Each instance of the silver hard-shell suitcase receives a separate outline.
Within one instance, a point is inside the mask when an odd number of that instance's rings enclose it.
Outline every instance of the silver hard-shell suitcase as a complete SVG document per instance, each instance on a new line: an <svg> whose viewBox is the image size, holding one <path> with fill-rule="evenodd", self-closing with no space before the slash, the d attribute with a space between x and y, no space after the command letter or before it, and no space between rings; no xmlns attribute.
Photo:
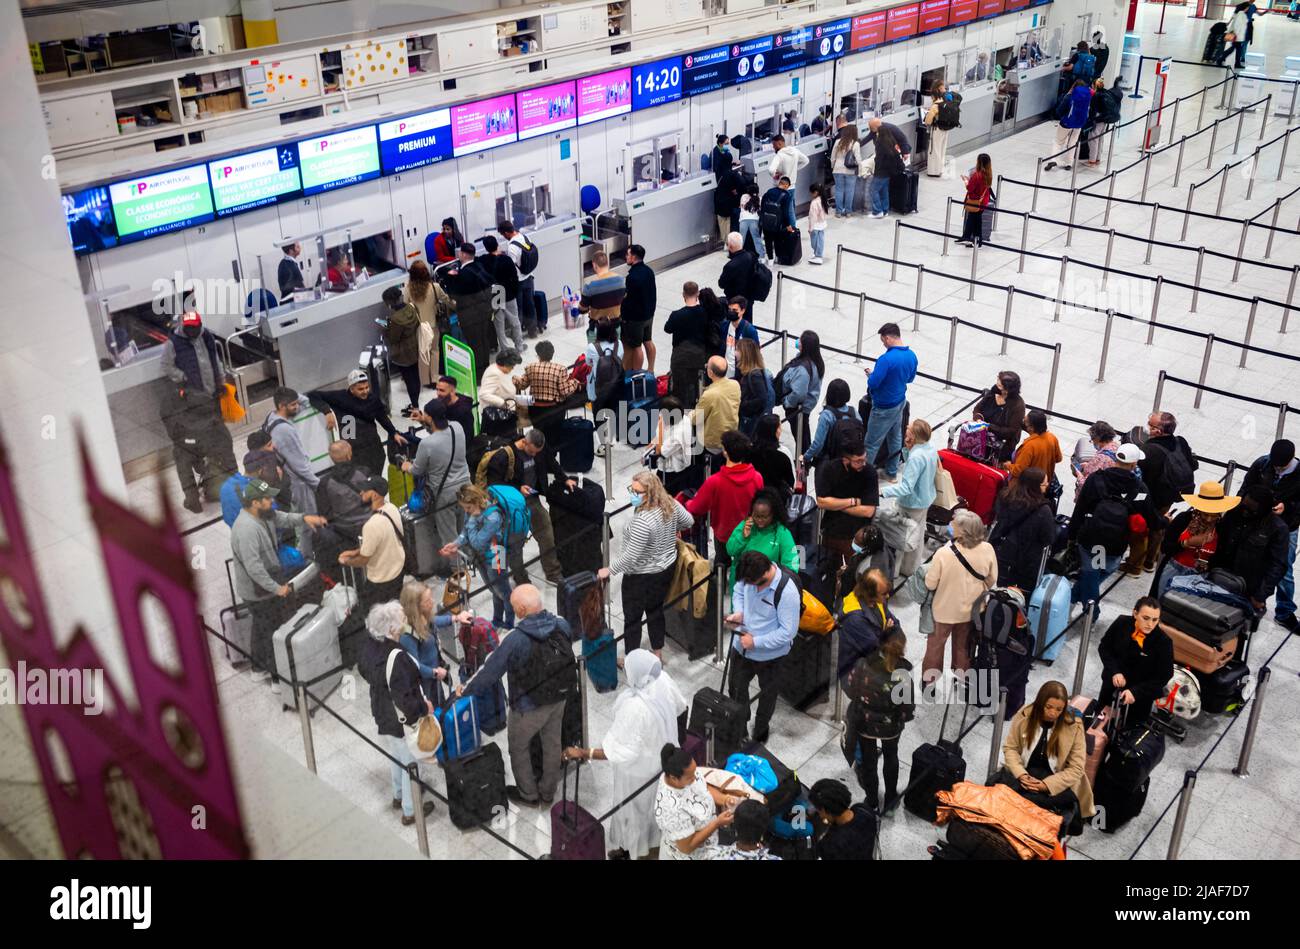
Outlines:
<svg viewBox="0 0 1300 949"><path fill-rule="evenodd" d="M277 676L286 682L281 691L282 706L287 709L297 709L296 694L293 683L311 683L307 688L314 698L324 700L340 683L343 672L337 617L334 609L312 603L303 606L272 635ZM315 703L309 700L309 711L315 713Z"/></svg>

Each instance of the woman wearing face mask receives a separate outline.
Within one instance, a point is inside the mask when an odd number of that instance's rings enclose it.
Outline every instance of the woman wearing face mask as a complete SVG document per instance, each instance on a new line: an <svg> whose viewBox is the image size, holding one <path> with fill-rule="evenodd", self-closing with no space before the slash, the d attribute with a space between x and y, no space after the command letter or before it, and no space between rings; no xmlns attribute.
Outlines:
<svg viewBox="0 0 1300 949"><path fill-rule="evenodd" d="M1190 505L1188 509L1174 516L1164 534L1162 549L1164 559L1156 571L1151 590L1151 596L1162 596L1177 577L1193 574L1205 574L1218 545L1218 524L1223 515L1240 504L1241 498L1237 496L1228 496L1219 482L1204 482L1199 485L1196 494L1184 494L1182 499Z"/></svg>
<svg viewBox="0 0 1300 949"><path fill-rule="evenodd" d="M1010 461L1022 434L1026 408L1021 393L1021 380L1016 372L1004 371L998 374L995 385L986 392L974 409L974 418L984 420L988 425L990 430L1002 443L997 458L998 463Z"/></svg>
<svg viewBox="0 0 1300 949"><path fill-rule="evenodd" d="M692 528L695 519L676 500L669 496L660 482L650 471L636 473L628 487L628 501L635 509L625 528L621 550L608 568L601 568L597 575L603 580L615 574L623 573L622 593L624 644L625 654L640 647L642 617L646 619L652 650L661 660L665 634L664 607L677 559L677 533Z"/></svg>
<svg viewBox="0 0 1300 949"><path fill-rule="evenodd" d="M756 550L764 554L768 559L797 573L800 567L798 550L786 521L784 508L775 490L765 487L757 492L751 504L749 517L737 525L727 543L727 551L731 559L731 567L728 587L729 593L734 587L737 561L745 551Z"/></svg>

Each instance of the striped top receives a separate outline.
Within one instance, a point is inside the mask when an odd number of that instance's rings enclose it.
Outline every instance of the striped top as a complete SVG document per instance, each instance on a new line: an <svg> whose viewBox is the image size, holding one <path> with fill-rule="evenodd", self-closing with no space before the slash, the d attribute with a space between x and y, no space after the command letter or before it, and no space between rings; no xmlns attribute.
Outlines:
<svg viewBox="0 0 1300 949"><path fill-rule="evenodd" d="M675 564L677 532L693 527L694 519L681 504L674 500L674 516L672 520L665 519L659 511L637 511L625 529L622 550L610 565L610 573L653 574L667 570Z"/></svg>
<svg viewBox="0 0 1300 949"><path fill-rule="evenodd" d="M622 275L610 273L604 276L596 276L586 282L583 286L580 303L584 307L589 308L591 320L606 321L619 318L626 291L625 279Z"/></svg>

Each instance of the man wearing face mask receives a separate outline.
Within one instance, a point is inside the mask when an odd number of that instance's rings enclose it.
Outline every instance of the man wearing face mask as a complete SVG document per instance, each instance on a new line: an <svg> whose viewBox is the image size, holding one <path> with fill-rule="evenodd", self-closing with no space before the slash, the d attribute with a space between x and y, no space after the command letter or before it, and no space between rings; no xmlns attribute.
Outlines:
<svg viewBox="0 0 1300 949"><path fill-rule="evenodd" d="M1266 602L1286 573L1289 544L1289 531L1285 522L1274 511L1276 502L1273 490L1262 484L1254 484L1242 491L1242 503L1222 516L1217 526L1217 547L1209 562L1209 569L1222 568L1241 577L1244 583L1246 596L1250 599L1257 615L1262 615Z"/></svg>
<svg viewBox="0 0 1300 949"><path fill-rule="evenodd" d="M732 296L728 302L727 319L721 323L719 337L723 342L723 350L717 354L726 358L727 366L727 378L736 379L736 346L740 339L750 339L758 344L759 340L757 332L750 321L744 318L750 307L749 301L744 296Z"/></svg>
<svg viewBox="0 0 1300 949"><path fill-rule="evenodd" d="M1273 491L1275 503L1273 513L1281 517L1289 530L1288 549L1284 559L1286 565L1285 574L1278 583L1274 609L1276 622L1293 633L1300 633L1300 623L1296 617L1294 574L1298 529L1300 525L1300 462L1297 458L1294 441L1279 438L1272 445L1268 454L1257 459L1250 467L1243 483L1243 491L1261 483Z"/></svg>

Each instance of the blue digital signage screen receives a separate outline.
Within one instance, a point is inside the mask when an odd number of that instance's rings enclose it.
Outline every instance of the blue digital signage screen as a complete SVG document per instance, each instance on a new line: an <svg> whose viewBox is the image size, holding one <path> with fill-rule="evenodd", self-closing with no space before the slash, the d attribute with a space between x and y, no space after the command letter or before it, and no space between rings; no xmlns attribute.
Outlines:
<svg viewBox="0 0 1300 949"><path fill-rule="evenodd" d="M849 51L852 18L845 18L834 22L818 25L813 30L812 47L808 54L808 62L825 62L842 56Z"/></svg>
<svg viewBox="0 0 1300 949"><path fill-rule="evenodd" d="M225 217L297 197L301 192L301 182L297 162L297 149L291 144L283 144L217 159L208 163L208 173L217 217Z"/></svg>
<svg viewBox="0 0 1300 949"><path fill-rule="evenodd" d="M108 186L99 185L64 194L61 197L70 238L74 251L78 255L90 254L116 246L118 240Z"/></svg>
<svg viewBox="0 0 1300 949"><path fill-rule="evenodd" d="M812 27L803 27L773 37L772 65L769 72L781 73L801 68L807 64L809 53L815 50Z"/></svg>
<svg viewBox="0 0 1300 949"><path fill-rule="evenodd" d="M685 95L691 96L718 90L729 84L732 80L731 55L731 45L725 45L718 47L697 51L683 56L683 91Z"/></svg>
<svg viewBox="0 0 1300 949"><path fill-rule="evenodd" d="M681 99L683 95L683 80L682 57L676 56L665 59L633 67L633 111L660 105Z"/></svg>
<svg viewBox="0 0 1300 949"><path fill-rule="evenodd" d="M732 71L735 83L739 84L753 80L772 73L773 37L767 36L733 44L731 48Z"/></svg>
<svg viewBox="0 0 1300 949"><path fill-rule="evenodd" d="M408 116L379 124L378 129L381 167L384 175L396 174L415 168L446 160L452 156L452 144L450 110L444 108Z"/></svg>

